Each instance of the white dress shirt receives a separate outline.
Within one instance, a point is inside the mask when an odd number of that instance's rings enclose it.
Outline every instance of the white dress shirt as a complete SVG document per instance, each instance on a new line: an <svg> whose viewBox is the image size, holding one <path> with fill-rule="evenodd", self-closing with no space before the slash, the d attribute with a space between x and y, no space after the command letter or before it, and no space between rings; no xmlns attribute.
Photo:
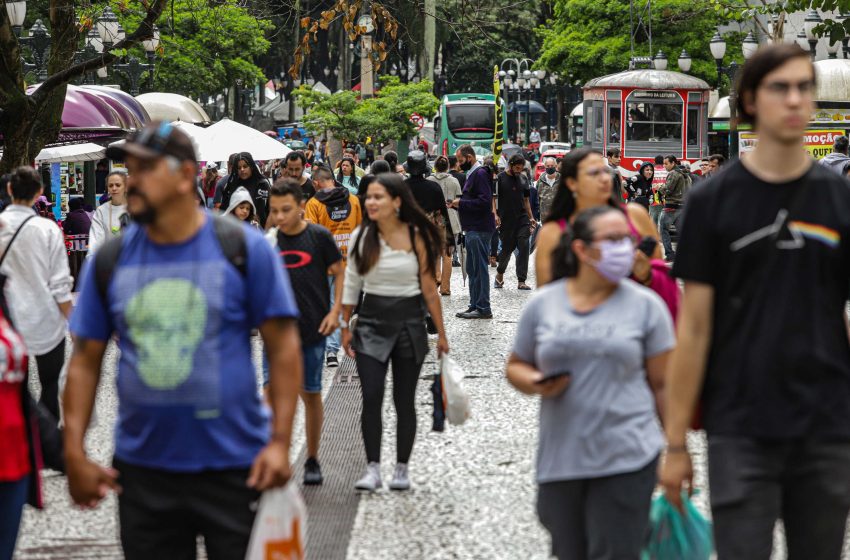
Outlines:
<svg viewBox="0 0 850 560"><path fill-rule="evenodd" d="M58 305L70 301L73 282L70 271L63 233L57 224L45 218L37 217L28 222L15 240L0 270L7 278L5 293L13 322L26 343L30 355L35 356L43 355L54 349L66 336L66 320ZM36 212L30 207L13 204L0 213L0 255L4 254L13 236L24 221Z"/></svg>

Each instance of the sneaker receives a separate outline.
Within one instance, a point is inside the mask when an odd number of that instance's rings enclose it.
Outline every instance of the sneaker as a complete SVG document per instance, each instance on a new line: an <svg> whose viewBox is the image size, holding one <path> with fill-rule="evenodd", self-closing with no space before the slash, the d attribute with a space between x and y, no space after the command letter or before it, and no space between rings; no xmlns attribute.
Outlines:
<svg viewBox="0 0 850 560"><path fill-rule="evenodd" d="M380 463L370 462L367 466L363 477L355 483L355 487L357 490L361 490L373 492L382 487L380 468Z"/></svg>
<svg viewBox="0 0 850 560"><path fill-rule="evenodd" d="M310 457L306 460L304 469L303 482L304 485L321 485L323 482L323 477L319 462L314 457Z"/></svg>
<svg viewBox="0 0 850 560"><path fill-rule="evenodd" d="M411 484L409 478L408 468L407 464L402 463L398 463L395 468L394 474L389 486L390 490L402 491L410 489Z"/></svg>
<svg viewBox="0 0 850 560"><path fill-rule="evenodd" d="M326 356L326 365L329 367L337 367L339 366L339 362L336 354L328 352Z"/></svg>

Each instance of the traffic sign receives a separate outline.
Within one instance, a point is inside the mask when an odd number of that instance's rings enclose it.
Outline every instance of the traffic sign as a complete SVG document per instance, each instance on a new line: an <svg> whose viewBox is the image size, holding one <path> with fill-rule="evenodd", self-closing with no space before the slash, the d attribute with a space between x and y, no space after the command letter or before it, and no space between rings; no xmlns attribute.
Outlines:
<svg viewBox="0 0 850 560"><path fill-rule="evenodd" d="M425 124L425 118L414 112L410 117L410 121L414 123L417 127L417 130L421 130Z"/></svg>

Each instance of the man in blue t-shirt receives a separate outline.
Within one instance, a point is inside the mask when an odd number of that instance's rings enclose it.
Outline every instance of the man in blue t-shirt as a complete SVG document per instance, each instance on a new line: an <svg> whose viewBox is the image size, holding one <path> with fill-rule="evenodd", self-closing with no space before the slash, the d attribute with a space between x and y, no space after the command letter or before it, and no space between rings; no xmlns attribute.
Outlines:
<svg viewBox="0 0 850 560"><path fill-rule="evenodd" d="M194 189L197 166L191 140L168 123L154 123L132 136L122 148L108 150L110 158L124 158L130 172L126 205L135 222L124 234L104 290L102 262L109 246L104 246L83 274L78 303L70 323L75 342L65 393L65 451L70 495L76 504L93 508L111 489L118 491L122 546L127 559L194 557L197 535L203 535L209 558L241 558L245 556L254 518L252 507L263 490L284 485L290 477L289 446L303 369L294 297L279 259L260 233L243 226L241 261L233 258L222 244L218 219L197 206ZM121 351L117 380L119 406L113 468L102 467L87 458L83 445L108 340L117 332ZM271 420L259 397L250 344L251 329L259 327L269 356Z"/></svg>

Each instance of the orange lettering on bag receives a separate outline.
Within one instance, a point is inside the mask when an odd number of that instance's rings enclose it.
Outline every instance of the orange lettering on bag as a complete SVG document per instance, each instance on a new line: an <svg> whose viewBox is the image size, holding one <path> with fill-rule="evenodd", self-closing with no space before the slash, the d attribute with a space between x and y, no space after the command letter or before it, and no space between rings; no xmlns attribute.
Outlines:
<svg viewBox="0 0 850 560"><path fill-rule="evenodd" d="M291 535L290 539L283 540L269 541L265 542L265 551L264 558L267 560L305 560L305 551L300 539L300 520L295 518L292 523Z"/></svg>

